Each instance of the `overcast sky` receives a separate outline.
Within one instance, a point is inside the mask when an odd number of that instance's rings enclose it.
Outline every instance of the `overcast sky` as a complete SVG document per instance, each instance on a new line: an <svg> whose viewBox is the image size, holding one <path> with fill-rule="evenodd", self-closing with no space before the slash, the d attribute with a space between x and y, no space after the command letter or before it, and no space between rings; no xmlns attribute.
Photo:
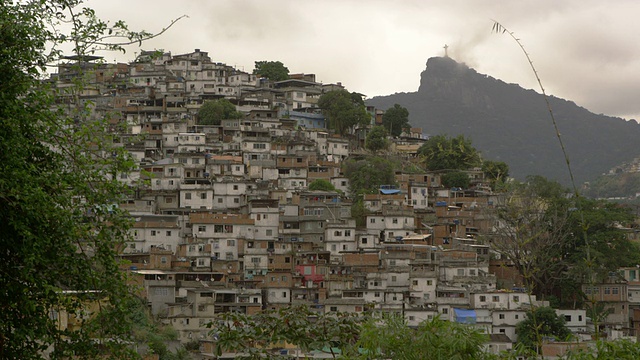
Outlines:
<svg viewBox="0 0 640 360"><path fill-rule="evenodd" d="M417 91L427 58L444 55L443 45L447 44L450 57L492 77L539 91L535 78L519 46L509 36L491 33L493 18L509 29L520 39L532 58L548 94L571 100L593 112L640 120L640 7L640 1L632 0L605 1L601 0L409 0L403 1L369 0L89 0L87 5L94 8L98 16L112 21L125 20L131 28L157 32L181 15L189 15L160 37L143 44L143 50L163 49L174 54L188 53L197 48L208 52L213 61L225 63L252 72L255 60L282 61L292 73L315 73L317 81L325 83L341 82L348 90L362 93L369 97ZM106 60L130 61L140 49L132 46L125 55L107 54Z"/></svg>

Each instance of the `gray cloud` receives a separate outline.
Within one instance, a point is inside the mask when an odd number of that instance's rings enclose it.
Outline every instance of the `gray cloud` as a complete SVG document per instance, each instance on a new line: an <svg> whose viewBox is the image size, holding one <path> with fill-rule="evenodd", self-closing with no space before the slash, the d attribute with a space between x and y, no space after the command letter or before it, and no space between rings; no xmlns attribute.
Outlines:
<svg viewBox="0 0 640 360"><path fill-rule="evenodd" d="M574 101L594 112L620 116L640 118L640 102L636 101L640 92L640 48L634 45L640 30L640 23L635 18L640 11L640 2L629 0L606 2L598 0L528 0L520 1L498 0L478 1L456 0L408 0L399 2L340 0L303 1L299 0L243 0L137 1L88 1L103 18L126 20L132 27L157 31L179 15L186 14L190 16L161 37L145 44L144 49L161 48L177 53L187 52L197 48L208 51L214 60L238 66L250 72L256 60L281 60L293 72L315 73L319 80L327 83L340 81L351 90L372 96L417 90L420 73L429 57L442 55L444 43L450 45L449 54L455 59L493 77L528 88L539 89L530 68L516 44L506 36L491 33L491 19L498 20L517 35L530 53L548 93ZM122 60L131 59L134 48Z"/></svg>

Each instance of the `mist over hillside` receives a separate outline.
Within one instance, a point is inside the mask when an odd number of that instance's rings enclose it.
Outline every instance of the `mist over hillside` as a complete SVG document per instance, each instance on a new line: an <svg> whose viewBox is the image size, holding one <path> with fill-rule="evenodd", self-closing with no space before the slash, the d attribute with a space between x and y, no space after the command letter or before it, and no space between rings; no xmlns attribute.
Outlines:
<svg viewBox="0 0 640 360"><path fill-rule="evenodd" d="M512 176L522 180L528 175L542 175L568 185L570 181L565 160L543 96L532 90L527 90L480 73L447 57L435 57L428 60L426 69L422 72L420 86L417 92L375 97L367 100L367 104L382 109L388 109L397 103L409 109L411 126L422 128L424 133L430 135L445 134L453 136L461 134L471 138L474 146L480 150L484 159L504 161L510 166ZM616 166L640 155L640 124L619 118L594 114L570 101L550 96L550 101L577 183L588 181Z"/></svg>

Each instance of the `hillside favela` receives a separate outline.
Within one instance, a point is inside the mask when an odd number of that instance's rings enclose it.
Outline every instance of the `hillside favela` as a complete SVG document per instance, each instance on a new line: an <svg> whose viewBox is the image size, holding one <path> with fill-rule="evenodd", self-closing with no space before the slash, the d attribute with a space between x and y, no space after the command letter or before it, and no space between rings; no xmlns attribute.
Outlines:
<svg viewBox="0 0 640 360"><path fill-rule="evenodd" d="M37 78L41 93L19 84L30 73L18 65L1 83L2 153L1 205L3 237L1 289L0 359L140 358L150 359L640 359L640 257L637 204L585 196L597 192L595 178L633 169L634 154L614 149L584 161L576 159L576 180L560 146L552 161L561 165L538 171L514 159L522 148L500 152L469 136L441 131L417 116L420 92L433 99L466 84L446 71L454 67L487 79L445 53L428 60L418 94L368 99L342 82L322 83L316 73L291 73L283 62L257 59L250 71L219 62L204 48L181 54L167 50L141 51L129 62L107 62L98 55L64 56L45 79ZM551 135L543 141L558 144L544 104L539 103L543 124ZM498 101L488 95L481 99L465 95L466 102L452 106L470 112L469 103ZM633 135L638 128L618 123L615 130Z"/></svg>

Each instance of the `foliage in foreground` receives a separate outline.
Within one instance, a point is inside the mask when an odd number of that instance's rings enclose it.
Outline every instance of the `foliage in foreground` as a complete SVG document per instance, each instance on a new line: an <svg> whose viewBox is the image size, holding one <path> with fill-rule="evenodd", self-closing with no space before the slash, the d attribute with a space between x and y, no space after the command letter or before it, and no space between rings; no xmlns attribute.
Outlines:
<svg viewBox="0 0 640 360"><path fill-rule="evenodd" d="M495 356L485 352L483 347L489 339L487 335L472 327L462 324L443 320L438 317L421 322L416 329L409 327L400 314L384 314L379 318L373 317L363 324L359 337L358 345L362 354L361 359L458 359L462 360L483 359L495 359Z"/></svg>
<svg viewBox="0 0 640 360"><path fill-rule="evenodd" d="M124 23L109 24L98 20L90 8L80 8L81 0L42 0L0 3L0 146L0 302L0 359L41 359L49 351L52 359L72 357L97 358L103 355L130 359L136 356L126 345L131 338L132 322L126 306L132 295L116 259L116 248L128 238L129 217L116 206L128 192L115 175L128 171L132 164L124 150L113 148L106 121L91 119L90 104L81 105L79 99L83 89L80 75L63 93L75 104L61 109L56 102L56 90L41 82L47 65L60 58L58 47L70 43L79 60L97 48L116 50L129 43L142 41L153 36L144 32L136 33L129 31ZM62 22L71 23L69 31L57 26ZM70 319L69 327L60 326L60 319Z"/></svg>
<svg viewBox="0 0 640 360"><path fill-rule="evenodd" d="M296 306L275 311L269 310L252 316L244 314L231 312L220 314L215 322L208 325L212 328L210 333L217 339L216 350L218 356L225 352L240 352L240 359L279 359L279 349L288 346L293 346L306 351L319 350L328 352L337 357L339 353L345 354L355 346L360 325L363 319L359 313L318 314L305 306Z"/></svg>
<svg viewBox="0 0 640 360"><path fill-rule="evenodd" d="M435 318L420 324L417 329L409 327L400 314L373 315L366 313L315 313L304 305L257 314L252 316L235 313L220 314L216 322L211 324L211 333L217 339L217 351L219 356L223 352L239 352L242 359L280 359L279 350L284 347L297 347L306 352L314 351L325 353L333 358L352 359L451 359L492 359L496 357L484 352L483 347L489 337L472 327Z"/></svg>

